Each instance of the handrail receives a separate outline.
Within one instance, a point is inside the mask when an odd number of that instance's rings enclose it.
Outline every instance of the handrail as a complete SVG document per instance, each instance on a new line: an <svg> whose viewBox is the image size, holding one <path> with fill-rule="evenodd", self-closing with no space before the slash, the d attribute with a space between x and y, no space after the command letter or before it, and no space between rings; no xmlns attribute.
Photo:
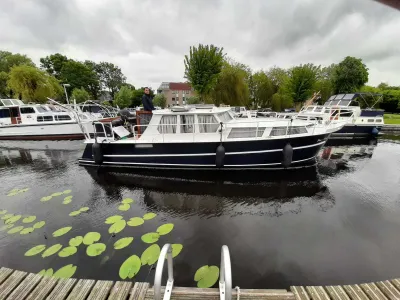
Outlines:
<svg viewBox="0 0 400 300"><path fill-rule="evenodd" d="M231 300L232 298L232 279L231 266L230 255L228 247L229 246L223 245L221 249L221 255L220 276L219 284L220 296L220 300Z"/></svg>
<svg viewBox="0 0 400 300"><path fill-rule="evenodd" d="M161 282L163 271L164 263L167 255L168 271L168 280L165 289L163 300L169 300L171 296L174 282L173 273L173 267L172 248L171 244L165 244L162 249L157 263L154 280L154 300L161 300Z"/></svg>

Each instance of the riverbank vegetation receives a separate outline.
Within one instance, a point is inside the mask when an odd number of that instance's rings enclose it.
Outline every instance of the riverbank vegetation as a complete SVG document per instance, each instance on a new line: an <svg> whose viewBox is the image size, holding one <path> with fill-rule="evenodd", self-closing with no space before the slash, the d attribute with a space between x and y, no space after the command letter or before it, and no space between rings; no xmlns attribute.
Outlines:
<svg viewBox="0 0 400 300"><path fill-rule="evenodd" d="M286 69L275 66L268 69L253 70L247 65L232 59L221 47L201 44L190 48L188 54L184 56L184 77L197 93L197 96L186 99L188 104L207 103L252 107L269 107L276 111L280 111L286 108L299 107L318 90L321 96L320 103L325 102L332 94L358 92L382 94L382 101L375 105L389 112L399 111L400 99L400 86L389 86L384 82L375 87L366 85L369 75L368 68L361 59L348 56L340 62L326 66L316 65L312 63L302 64ZM58 53L52 54L40 59L40 67L36 66L30 58L23 54L0 51L0 98L19 98L27 102L47 102L47 96L65 103L64 84L68 84L66 91L69 98L82 102L89 99L107 101L102 103L117 105L122 108L140 106L144 88L137 88L128 82L121 69L110 62L78 61ZM364 107L371 106L377 101L377 97L364 96L365 100L359 103ZM166 106L166 97L157 96L154 100L156 106Z"/></svg>

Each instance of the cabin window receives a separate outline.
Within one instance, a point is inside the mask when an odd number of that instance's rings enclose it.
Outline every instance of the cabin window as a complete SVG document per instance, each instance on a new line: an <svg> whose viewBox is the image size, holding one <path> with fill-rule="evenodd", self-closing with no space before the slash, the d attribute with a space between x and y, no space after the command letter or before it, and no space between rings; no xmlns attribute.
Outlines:
<svg viewBox="0 0 400 300"><path fill-rule="evenodd" d="M267 127L249 127L245 128L239 127L237 128L232 128L228 136L228 138L247 138L262 137L263 134L266 128Z"/></svg>
<svg viewBox="0 0 400 300"><path fill-rule="evenodd" d="M43 112L44 113L48 111L44 108L40 106L36 106L37 111L42 113Z"/></svg>
<svg viewBox="0 0 400 300"><path fill-rule="evenodd" d="M68 115L56 115L55 118L56 121L62 121L71 120L71 117Z"/></svg>
<svg viewBox="0 0 400 300"><path fill-rule="evenodd" d="M20 113L23 114L34 114L35 112L35 110L31 107L21 107L20 109Z"/></svg>
<svg viewBox="0 0 400 300"><path fill-rule="evenodd" d="M176 133L177 123L177 116L175 115L166 115L162 116L161 120L157 128L159 132L160 133L167 134L171 134Z"/></svg>
<svg viewBox="0 0 400 300"><path fill-rule="evenodd" d="M376 119L376 122L382 122L382 119Z"/></svg>
<svg viewBox="0 0 400 300"><path fill-rule="evenodd" d="M180 132L183 133L193 133L194 131L194 115L180 115Z"/></svg>
<svg viewBox="0 0 400 300"><path fill-rule="evenodd" d="M322 107L317 107L315 110L315 112L321 112L322 111Z"/></svg>
<svg viewBox="0 0 400 300"><path fill-rule="evenodd" d="M223 122L228 122L233 119L231 115L230 116L229 112L222 112L224 113L219 113L218 116L222 123Z"/></svg>
<svg viewBox="0 0 400 300"><path fill-rule="evenodd" d="M325 109L324 113L330 113L331 110L329 109Z"/></svg>
<svg viewBox="0 0 400 300"><path fill-rule="evenodd" d="M42 122L53 121L53 116L38 116L37 118L37 122Z"/></svg>
<svg viewBox="0 0 400 300"><path fill-rule="evenodd" d="M10 118L10 113L9 109L1 109L0 112L0 118Z"/></svg>
<svg viewBox="0 0 400 300"><path fill-rule="evenodd" d="M374 119L368 119L368 122L374 122Z"/></svg>
<svg viewBox="0 0 400 300"><path fill-rule="evenodd" d="M339 116L342 117L348 117L352 116L352 111L342 110L341 109Z"/></svg>
<svg viewBox="0 0 400 300"><path fill-rule="evenodd" d="M313 107L309 107L308 106L307 111L311 111L315 108Z"/></svg>
<svg viewBox="0 0 400 300"><path fill-rule="evenodd" d="M286 135L286 130L288 135L292 135L299 134L307 133L307 129L305 127L301 127L297 126L298 127L289 126L291 127L273 127L271 131L270 136L279 136Z"/></svg>
<svg viewBox="0 0 400 300"><path fill-rule="evenodd" d="M204 115L200 114L202 115L198 115L198 122L200 133L212 133L217 131L220 125L219 124L216 119L213 115Z"/></svg>
<svg viewBox="0 0 400 300"><path fill-rule="evenodd" d="M335 100L331 101L330 105L334 106L338 104L340 100Z"/></svg>
<svg viewBox="0 0 400 300"><path fill-rule="evenodd" d="M13 105L13 102L11 100L5 99L3 100L2 101L5 106L9 106Z"/></svg>

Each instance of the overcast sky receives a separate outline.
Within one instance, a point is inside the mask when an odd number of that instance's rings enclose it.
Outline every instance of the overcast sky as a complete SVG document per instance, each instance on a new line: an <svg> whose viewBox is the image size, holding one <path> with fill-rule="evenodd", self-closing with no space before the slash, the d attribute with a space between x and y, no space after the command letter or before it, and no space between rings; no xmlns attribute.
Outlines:
<svg viewBox="0 0 400 300"><path fill-rule="evenodd" d="M326 65L337 63L348 55L362 58L370 70L369 84L376 85L383 81L393 85L400 85L400 12L371 0L199 0L150 1L136 0L0 0L0 49L28 54L39 66L39 58L57 52L78 60L110 61L121 67L129 82L138 87L147 85L157 88L162 81L183 81L184 65L183 60L191 45L201 43L212 44L222 47L229 56L256 69L267 69L272 66L288 67L302 63L312 63Z"/></svg>

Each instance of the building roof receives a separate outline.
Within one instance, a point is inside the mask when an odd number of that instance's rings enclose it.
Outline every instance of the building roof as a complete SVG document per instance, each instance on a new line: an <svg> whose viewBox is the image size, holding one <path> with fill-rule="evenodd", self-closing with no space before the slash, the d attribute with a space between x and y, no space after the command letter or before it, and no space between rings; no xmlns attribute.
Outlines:
<svg viewBox="0 0 400 300"><path fill-rule="evenodd" d="M184 83L170 82L169 85L170 90L191 90L191 87L189 83Z"/></svg>

